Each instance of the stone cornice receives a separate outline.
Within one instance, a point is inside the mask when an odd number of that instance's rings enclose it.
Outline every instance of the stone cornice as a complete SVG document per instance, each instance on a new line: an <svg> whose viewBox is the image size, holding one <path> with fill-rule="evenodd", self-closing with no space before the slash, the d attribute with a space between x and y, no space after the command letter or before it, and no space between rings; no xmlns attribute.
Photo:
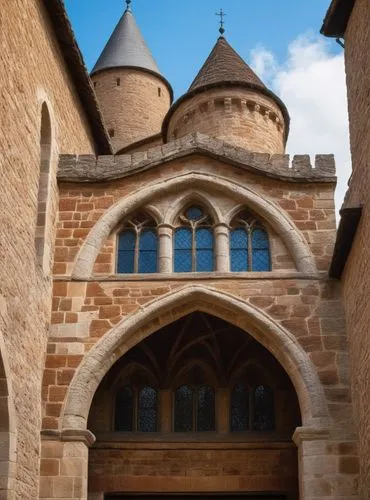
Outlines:
<svg viewBox="0 0 370 500"><path fill-rule="evenodd" d="M289 155L272 155L261 153L254 153L200 133L194 133L164 145L155 147L144 152L138 152L131 155L109 155L96 157L92 155L61 155L59 163L58 180L65 182L101 182L120 179L143 172L162 164L196 154L210 157L252 173L284 181L303 183L307 182L336 183L335 170L335 161L333 155L317 155L315 159L315 165L311 165L310 155L295 155L291 161Z"/></svg>

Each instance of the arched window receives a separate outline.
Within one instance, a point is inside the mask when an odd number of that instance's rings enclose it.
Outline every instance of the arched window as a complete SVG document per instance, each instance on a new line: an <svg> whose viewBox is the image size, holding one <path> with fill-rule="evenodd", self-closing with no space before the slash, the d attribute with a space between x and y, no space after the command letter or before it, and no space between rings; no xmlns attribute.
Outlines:
<svg viewBox="0 0 370 500"><path fill-rule="evenodd" d="M269 386L259 385L252 390L244 382L238 382L233 388L231 392L230 417L230 428L231 432L242 432L251 431L265 432L274 430L275 426L274 403L274 396L273 391Z"/></svg>
<svg viewBox="0 0 370 500"><path fill-rule="evenodd" d="M274 407L274 397L272 389L270 387L263 385L259 385L254 389L253 398L253 430L262 432L263 431L270 431L274 430L275 426Z"/></svg>
<svg viewBox="0 0 370 500"><path fill-rule="evenodd" d="M50 263L50 248L48 252L46 238L46 229L48 213L48 209L50 185L50 173L51 151L52 133L50 115L46 103L43 103L41 111L40 142L40 169L37 204L37 215L35 241L35 248L38 261L47 273Z"/></svg>
<svg viewBox="0 0 370 500"><path fill-rule="evenodd" d="M117 273L157 273L157 267L158 241L156 226L154 220L144 214L140 214L131 218L126 221L122 230L119 234L118 241L118 256Z"/></svg>
<svg viewBox="0 0 370 500"><path fill-rule="evenodd" d="M124 432L157 432L158 428L158 391L152 387L148 386L138 387L124 386L117 392L115 404L115 422L114 427L115 431Z"/></svg>
<svg viewBox="0 0 370 500"><path fill-rule="evenodd" d="M175 390L174 403L174 432L204 432L215 431L215 398L214 389L206 385L194 388L189 385L182 385Z"/></svg>
<svg viewBox="0 0 370 500"><path fill-rule="evenodd" d="M202 207L194 205L186 209L179 218L180 226L175 230L174 243L174 272L209 272L214 270L214 238L211 218Z"/></svg>
<svg viewBox="0 0 370 500"><path fill-rule="evenodd" d="M271 271L271 265L269 241L267 232L259 221L248 211L244 211L234 218L231 226L230 237L230 268L232 272L249 271Z"/></svg>
<svg viewBox="0 0 370 500"><path fill-rule="evenodd" d="M230 420L230 430L233 432L244 432L250 430L250 391L245 385L241 383L237 383L232 390L231 395Z"/></svg>

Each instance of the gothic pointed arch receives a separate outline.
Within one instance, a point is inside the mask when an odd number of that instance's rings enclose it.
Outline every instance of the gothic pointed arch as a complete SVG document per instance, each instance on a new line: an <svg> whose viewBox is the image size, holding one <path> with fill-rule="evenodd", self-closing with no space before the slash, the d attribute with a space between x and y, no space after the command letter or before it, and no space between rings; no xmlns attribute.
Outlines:
<svg viewBox="0 0 370 500"><path fill-rule="evenodd" d="M315 369L309 357L293 335L279 325L265 313L237 297L202 286L185 286L184 288L156 299L144 306L137 312L123 320L103 337L89 352L82 362L73 379L67 397L62 424L63 429L85 430L92 399L103 378L117 360L141 341L157 331L159 326L164 326L194 311L206 312L225 320L247 332L272 353L291 379L299 400L303 424L311 427L317 422L321 425L328 417L328 410L323 389Z"/></svg>
<svg viewBox="0 0 370 500"><path fill-rule="evenodd" d="M299 272L311 273L316 271L314 259L307 242L290 218L270 199L266 196L262 196L251 188L229 180L220 176L194 172L190 172L180 176L172 177L147 188L138 190L129 196L121 200L111 207L101 218L90 232L78 255L72 277L79 279L88 279L92 276L94 264L102 244L116 226L125 216L141 207L157 196L175 189L179 191L190 188L201 189L222 189L224 193L233 196L237 195L245 205L270 223L285 243L292 255Z"/></svg>

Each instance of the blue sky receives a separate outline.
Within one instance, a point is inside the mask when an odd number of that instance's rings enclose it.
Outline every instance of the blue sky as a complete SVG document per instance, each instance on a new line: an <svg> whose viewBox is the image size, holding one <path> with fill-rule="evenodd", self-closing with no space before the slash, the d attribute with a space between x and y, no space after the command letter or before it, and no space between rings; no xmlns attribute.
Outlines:
<svg viewBox="0 0 370 500"><path fill-rule="evenodd" d="M280 62L286 58L288 44L301 34L309 32L318 34L330 0L222 0L133 0L132 7L135 17L154 56L162 72L172 85L177 97L184 93L207 57L218 36L218 19L215 14L222 7L226 12L226 37L236 50L246 59L250 59L250 50L261 45L274 54ZM92 68L125 8L125 0L64 0L79 44L89 71ZM330 50L339 51L333 42Z"/></svg>

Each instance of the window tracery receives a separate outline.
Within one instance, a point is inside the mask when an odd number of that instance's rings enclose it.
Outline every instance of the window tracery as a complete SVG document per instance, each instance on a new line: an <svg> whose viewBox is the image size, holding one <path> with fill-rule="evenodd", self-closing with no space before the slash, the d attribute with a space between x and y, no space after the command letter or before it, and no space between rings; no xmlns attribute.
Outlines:
<svg viewBox="0 0 370 500"><path fill-rule="evenodd" d="M232 272L251 271L271 271L271 263L269 241L267 232L259 220L252 214L246 210L237 215L232 221L230 233L230 269Z"/></svg>
<svg viewBox="0 0 370 500"><path fill-rule="evenodd" d="M232 389L230 400L230 432L246 432L248 431L263 432L273 431L275 427L274 404L274 396L272 388L266 385L259 385L252 387L242 381L238 381Z"/></svg>
<svg viewBox="0 0 370 500"><path fill-rule="evenodd" d="M144 213L141 213L126 220L123 227L118 236L118 255L117 272L130 274L135 273L157 273L158 246L158 239L156 225L155 221L149 216Z"/></svg>
<svg viewBox="0 0 370 500"><path fill-rule="evenodd" d="M129 385L125 385L119 389L116 396L115 407L115 417L114 430L120 432L141 432L148 433L157 432L158 428L158 390L148 385L138 387Z"/></svg>
<svg viewBox="0 0 370 500"><path fill-rule="evenodd" d="M174 272L210 272L214 270L214 238L212 226L212 220L208 213L200 205L192 205L182 212L178 220L179 226L175 229L174 242Z"/></svg>

